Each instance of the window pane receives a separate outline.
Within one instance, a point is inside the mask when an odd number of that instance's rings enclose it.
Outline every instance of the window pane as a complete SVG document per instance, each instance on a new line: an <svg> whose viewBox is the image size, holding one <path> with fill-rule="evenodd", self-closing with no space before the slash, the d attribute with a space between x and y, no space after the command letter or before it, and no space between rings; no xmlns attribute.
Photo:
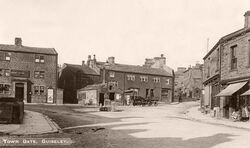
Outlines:
<svg viewBox="0 0 250 148"><path fill-rule="evenodd" d="M5 60L10 61L10 53L6 53L5 56Z"/></svg>
<svg viewBox="0 0 250 148"><path fill-rule="evenodd" d="M44 94L44 86L40 86L40 93L41 95Z"/></svg>
<svg viewBox="0 0 250 148"><path fill-rule="evenodd" d="M40 56L40 62L43 63L44 63L44 56Z"/></svg>
<svg viewBox="0 0 250 148"><path fill-rule="evenodd" d="M34 94L37 94L35 95L39 94L39 86L34 86Z"/></svg>
<svg viewBox="0 0 250 148"><path fill-rule="evenodd" d="M40 71L40 78L44 78L45 72L44 71Z"/></svg>
<svg viewBox="0 0 250 148"><path fill-rule="evenodd" d="M10 76L10 70L6 69L5 72L4 76L5 75L6 76Z"/></svg>
<svg viewBox="0 0 250 148"><path fill-rule="evenodd" d="M39 77L40 72L39 71L35 71L34 73L34 77L36 78L40 78Z"/></svg>
<svg viewBox="0 0 250 148"><path fill-rule="evenodd" d="M39 57L38 55L35 55L35 62L40 62Z"/></svg>

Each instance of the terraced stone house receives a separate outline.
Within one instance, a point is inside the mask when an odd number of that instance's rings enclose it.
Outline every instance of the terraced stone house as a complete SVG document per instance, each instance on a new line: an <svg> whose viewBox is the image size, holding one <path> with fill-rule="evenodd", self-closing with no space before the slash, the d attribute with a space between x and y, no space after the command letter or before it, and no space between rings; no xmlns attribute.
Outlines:
<svg viewBox="0 0 250 148"><path fill-rule="evenodd" d="M46 48L34 47L22 46L22 38L15 38L15 45L0 44L0 97L15 97L23 100L28 103L56 103L57 91L57 64L58 54L54 48Z"/></svg>

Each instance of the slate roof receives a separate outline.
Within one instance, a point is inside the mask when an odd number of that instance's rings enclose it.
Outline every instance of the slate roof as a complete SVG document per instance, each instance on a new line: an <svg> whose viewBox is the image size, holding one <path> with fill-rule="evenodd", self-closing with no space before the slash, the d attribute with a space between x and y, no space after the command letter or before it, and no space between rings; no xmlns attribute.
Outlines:
<svg viewBox="0 0 250 148"><path fill-rule="evenodd" d="M107 84L101 83L100 84L96 84L88 85L85 87L80 89L80 91L83 90L83 91L86 90L95 90L100 89L107 86L105 85Z"/></svg>
<svg viewBox="0 0 250 148"><path fill-rule="evenodd" d="M232 40L232 39L245 34L246 33L250 32L250 28L244 28L240 29L234 32L224 36L221 38L220 39L214 46L205 56L203 59L205 60L205 58L207 58L218 46L219 45L224 42L231 40Z"/></svg>
<svg viewBox="0 0 250 148"><path fill-rule="evenodd" d="M57 55L57 53L55 49L53 48L48 48L32 47L24 46L20 45L22 46L10 45L4 44L0 44L0 51L18 52L34 53L43 54Z"/></svg>
<svg viewBox="0 0 250 148"><path fill-rule="evenodd" d="M80 71L86 74L95 75L99 75L97 72L90 68L86 65L81 65L69 64L65 63L66 67L71 68L71 70L75 72Z"/></svg>
<svg viewBox="0 0 250 148"><path fill-rule="evenodd" d="M165 76L172 76L172 74L163 69L157 68L150 68L142 66L129 65L119 64L110 64L112 65L108 64L110 65L105 65L105 68L109 70L122 72L135 73L148 75L148 74L152 75Z"/></svg>

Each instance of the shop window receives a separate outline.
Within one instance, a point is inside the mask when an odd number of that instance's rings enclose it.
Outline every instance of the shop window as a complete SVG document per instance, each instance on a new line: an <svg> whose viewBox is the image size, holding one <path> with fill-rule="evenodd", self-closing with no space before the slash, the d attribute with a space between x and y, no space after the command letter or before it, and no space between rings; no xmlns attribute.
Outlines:
<svg viewBox="0 0 250 148"><path fill-rule="evenodd" d="M9 94L10 92L10 84L0 84L0 94Z"/></svg>
<svg viewBox="0 0 250 148"><path fill-rule="evenodd" d="M37 95L45 95L45 87L43 86L34 86L34 94Z"/></svg>

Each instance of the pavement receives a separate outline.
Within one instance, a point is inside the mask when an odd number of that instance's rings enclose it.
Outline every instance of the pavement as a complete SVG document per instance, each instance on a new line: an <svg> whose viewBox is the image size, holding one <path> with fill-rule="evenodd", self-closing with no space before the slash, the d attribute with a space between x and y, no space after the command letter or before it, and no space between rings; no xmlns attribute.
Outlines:
<svg viewBox="0 0 250 148"><path fill-rule="evenodd" d="M22 124L0 124L0 132L5 134L14 135L31 135L38 134L53 133L57 132L61 129L57 126L57 124L52 121L46 116L40 113L35 112L31 111L25 110L24 117Z"/></svg>
<svg viewBox="0 0 250 148"><path fill-rule="evenodd" d="M199 106L195 106L188 109L185 114L187 118L191 120L200 122L205 123L217 125L221 125L231 127L243 129L250 130L250 121L242 122L244 121L237 121L235 122L229 119L221 118L212 117L210 114L205 114L200 112L202 111L199 111Z"/></svg>

